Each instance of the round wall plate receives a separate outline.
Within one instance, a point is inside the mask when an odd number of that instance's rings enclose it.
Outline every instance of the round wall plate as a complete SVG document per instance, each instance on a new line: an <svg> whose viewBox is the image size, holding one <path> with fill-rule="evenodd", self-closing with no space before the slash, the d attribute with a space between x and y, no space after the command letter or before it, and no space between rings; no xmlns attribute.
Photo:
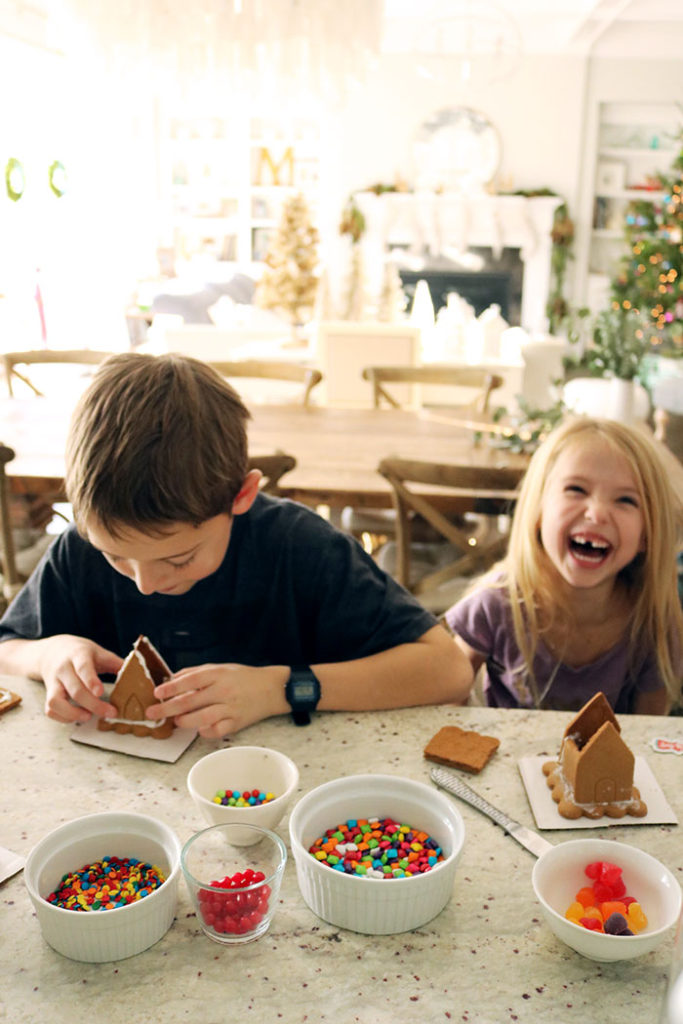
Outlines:
<svg viewBox="0 0 683 1024"><path fill-rule="evenodd" d="M484 187L492 181L500 165L501 155L501 144L497 129L484 115L468 107L454 107L439 110L423 123L418 131L415 143L416 176L418 188L439 191L456 191L461 192Z"/></svg>

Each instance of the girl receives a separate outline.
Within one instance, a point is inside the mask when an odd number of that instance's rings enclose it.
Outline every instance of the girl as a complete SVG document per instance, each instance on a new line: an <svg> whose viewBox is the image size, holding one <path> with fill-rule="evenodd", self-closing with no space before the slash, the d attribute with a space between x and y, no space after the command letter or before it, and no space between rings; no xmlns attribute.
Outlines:
<svg viewBox="0 0 683 1024"><path fill-rule="evenodd" d="M614 421L580 418L567 421L549 436L534 454L522 484L513 521L507 555L446 613L446 620L475 672L485 663L484 691L489 706L578 709L598 691L603 691L615 711L662 715L681 697L683 617L677 591L675 554L680 546L681 501L674 493L653 443L639 430Z"/></svg>

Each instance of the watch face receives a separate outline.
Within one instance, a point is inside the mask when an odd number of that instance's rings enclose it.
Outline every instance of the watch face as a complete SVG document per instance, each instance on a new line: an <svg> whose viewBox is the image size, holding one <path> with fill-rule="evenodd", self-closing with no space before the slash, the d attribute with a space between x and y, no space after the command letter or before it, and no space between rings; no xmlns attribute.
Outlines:
<svg viewBox="0 0 683 1024"><path fill-rule="evenodd" d="M304 680L296 680L294 686L296 701L310 701L316 699L316 688L312 681Z"/></svg>

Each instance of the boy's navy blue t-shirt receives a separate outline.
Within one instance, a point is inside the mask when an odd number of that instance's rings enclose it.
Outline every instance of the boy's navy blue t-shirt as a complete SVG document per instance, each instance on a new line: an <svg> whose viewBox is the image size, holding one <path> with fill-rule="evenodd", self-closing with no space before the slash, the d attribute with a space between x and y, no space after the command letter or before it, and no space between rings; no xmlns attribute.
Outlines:
<svg viewBox="0 0 683 1024"><path fill-rule="evenodd" d="M366 656L420 638L437 620L379 568L354 540L337 530L311 510L290 501L259 495L248 513L234 517L229 547L221 567L181 596L142 595L131 580L116 572L101 555L70 526L56 541L0 621L0 641L12 638L36 639L63 633L86 637L124 657L139 634L147 635L174 671L197 664L222 663L303 665L343 661Z"/></svg>

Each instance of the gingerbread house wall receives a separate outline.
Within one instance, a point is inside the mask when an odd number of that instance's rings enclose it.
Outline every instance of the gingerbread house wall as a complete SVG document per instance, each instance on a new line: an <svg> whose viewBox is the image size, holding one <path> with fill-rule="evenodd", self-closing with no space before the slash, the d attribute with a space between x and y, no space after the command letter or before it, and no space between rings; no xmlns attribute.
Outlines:
<svg viewBox="0 0 683 1024"><path fill-rule="evenodd" d="M571 740L567 746L566 756L563 760L563 770L566 778L573 786L575 802L582 804L606 803L631 799L633 782L634 756L611 723L607 721L580 751Z"/></svg>

